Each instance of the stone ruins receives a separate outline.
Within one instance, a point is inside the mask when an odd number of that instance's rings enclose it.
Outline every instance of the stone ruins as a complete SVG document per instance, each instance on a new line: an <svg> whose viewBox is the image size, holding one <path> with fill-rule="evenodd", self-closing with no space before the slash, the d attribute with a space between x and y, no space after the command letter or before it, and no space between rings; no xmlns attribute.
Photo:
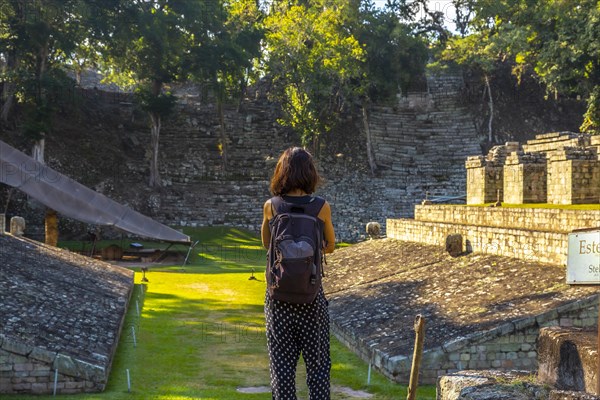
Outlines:
<svg viewBox="0 0 600 400"><path fill-rule="evenodd" d="M560 349L562 336L554 333L556 329L587 329L596 327L598 311L597 289L569 286L565 283L568 242L568 235L572 230L600 228L600 136L566 133L541 134L523 146L513 142L492 148L487 156L471 157L466 161L468 205L439 205L426 203L414 206L414 219L387 219L386 239L368 241L336 252L330 258L329 275L325 283L330 302L333 330L337 337L365 360L396 381L407 384L411 365L414 334L412 329L415 316L420 313L427 321L420 382L435 383L441 376L452 374L473 382L516 381L519 377L512 377L512 370L537 371L539 365L548 370L544 382L552 384L565 378L565 374L551 374L557 360L543 356L539 347ZM597 208L585 209L481 207L483 203L497 202L499 193L501 201L508 203L598 204ZM440 399L458 399L455 378L443 382L445 392ZM502 373L478 374L465 378L458 372L466 369L506 371ZM586 389L592 379L584 367ZM531 391L543 390L533 385Z"/></svg>
<svg viewBox="0 0 600 400"><path fill-rule="evenodd" d="M492 148L487 156L469 156L466 162L467 174L467 204L481 204L499 201L511 204L542 203L557 204L583 204L600 202L600 136L568 132L536 135L536 139L530 140L522 146L515 142L511 142Z"/></svg>
<svg viewBox="0 0 600 400"><path fill-rule="evenodd" d="M103 391L107 382L133 286L133 272L128 270L24 238L0 232L0 310L0 328L0 394L51 394L55 391L60 394Z"/></svg>

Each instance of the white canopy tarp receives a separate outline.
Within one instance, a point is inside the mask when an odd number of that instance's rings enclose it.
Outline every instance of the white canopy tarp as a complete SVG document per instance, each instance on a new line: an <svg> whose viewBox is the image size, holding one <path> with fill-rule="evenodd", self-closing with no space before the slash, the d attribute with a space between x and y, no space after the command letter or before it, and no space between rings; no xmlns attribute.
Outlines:
<svg viewBox="0 0 600 400"><path fill-rule="evenodd" d="M112 200L104 195L96 192L39 162L0 140L0 182L19 189L41 203L63 215L83 222L97 225L112 226L133 234L148 238L171 242L190 243L189 236L160 223Z"/></svg>

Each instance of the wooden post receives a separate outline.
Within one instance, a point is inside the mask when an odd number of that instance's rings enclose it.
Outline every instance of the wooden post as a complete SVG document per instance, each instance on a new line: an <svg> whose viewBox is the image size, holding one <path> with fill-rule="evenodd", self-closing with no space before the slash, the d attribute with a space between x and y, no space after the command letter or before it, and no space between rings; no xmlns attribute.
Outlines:
<svg viewBox="0 0 600 400"><path fill-rule="evenodd" d="M45 218L45 243L51 246L57 247L58 241L58 237L59 233L58 226L58 219L57 212L47 207Z"/></svg>
<svg viewBox="0 0 600 400"><path fill-rule="evenodd" d="M418 384L418 378L420 365L423 347L424 335L424 319L420 314L416 316L414 326L416 334L414 350L409 384L408 391L407 400L415 400Z"/></svg>

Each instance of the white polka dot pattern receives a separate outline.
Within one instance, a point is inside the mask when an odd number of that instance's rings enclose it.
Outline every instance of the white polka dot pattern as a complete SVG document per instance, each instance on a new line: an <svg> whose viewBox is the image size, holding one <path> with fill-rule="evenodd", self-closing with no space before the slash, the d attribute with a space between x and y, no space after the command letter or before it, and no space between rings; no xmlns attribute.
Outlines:
<svg viewBox="0 0 600 400"><path fill-rule="evenodd" d="M329 335L329 320L328 303L321 288L313 303L307 304L294 304L271 299L267 291L265 303L266 329L270 363L272 398L278 400L296 400L295 376L297 364L301 353L305 362L307 371L307 383L310 400L330 400L330 371L331 367Z"/></svg>

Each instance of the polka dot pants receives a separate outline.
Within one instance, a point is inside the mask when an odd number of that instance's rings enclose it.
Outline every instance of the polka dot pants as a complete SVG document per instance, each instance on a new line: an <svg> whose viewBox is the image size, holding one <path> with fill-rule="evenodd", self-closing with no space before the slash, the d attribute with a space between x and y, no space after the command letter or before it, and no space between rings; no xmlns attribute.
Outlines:
<svg viewBox="0 0 600 400"><path fill-rule="evenodd" d="M305 362L307 371L307 383L310 400L330 400L330 373L331 365L329 345L329 322L328 303L321 289L313 303L307 304L293 304L271 299L267 291L265 303L266 329L270 363L272 398L278 400L296 400L295 379L296 367L301 353Z"/></svg>

